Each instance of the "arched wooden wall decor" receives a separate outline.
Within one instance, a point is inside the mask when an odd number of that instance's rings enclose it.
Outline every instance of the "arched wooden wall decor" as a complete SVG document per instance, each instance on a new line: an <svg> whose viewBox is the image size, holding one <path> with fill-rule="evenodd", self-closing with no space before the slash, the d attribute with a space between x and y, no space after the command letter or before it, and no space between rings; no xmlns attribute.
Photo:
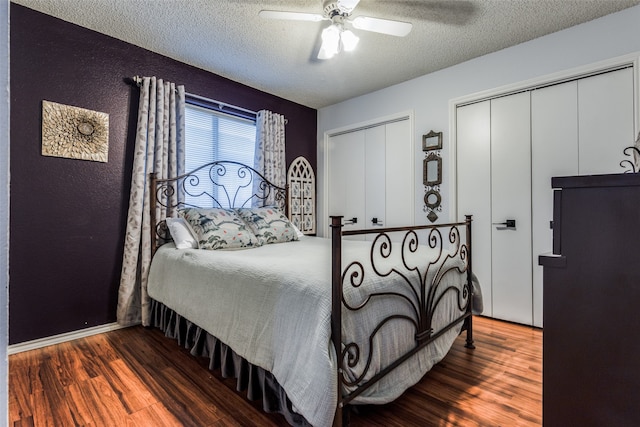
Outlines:
<svg viewBox="0 0 640 427"><path fill-rule="evenodd" d="M316 191L315 176L312 167L304 157L300 156L295 159L291 164L288 170L288 211L291 222L304 234L316 234L316 217L315 219L316 204L315 195Z"/></svg>

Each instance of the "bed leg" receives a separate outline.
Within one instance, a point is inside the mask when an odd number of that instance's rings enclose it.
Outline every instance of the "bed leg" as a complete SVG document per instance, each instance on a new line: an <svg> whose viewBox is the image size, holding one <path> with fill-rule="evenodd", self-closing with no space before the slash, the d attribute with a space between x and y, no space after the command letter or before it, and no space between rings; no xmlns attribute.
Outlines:
<svg viewBox="0 0 640 427"><path fill-rule="evenodd" d="M473 321L472 322L473 316L469 316L466 320L466 334L467 332L465 347L471 349L475 349L475 347L473 337L473 325L472 327Z"/></svg>
<svg viewBox="0 0 640 427"><path fill-rule="evenodd" d="M473 283L472 262L472 215L465 215L466 231L466 244L468 251L467 279L468 287L469 303L467 307L467 312L468 316L465 320L467 334L465 347L471 349L475 349L473 337Z"/></svg>
<svg viewBox="0 0 640 427"><path fill-rule="evenodd" d="M347 405L343 408L342 413L343 427L348 427L350 424L351 412L350 408L352 407L349 405Z"/></svg>
<svg viewBox="0 0 640 427"><path fill-rule="evenodd" d="M333 422L332 427L342 427L344 423L344 418L343 420L344 414L343 409L339 406L338 406L335 413Z"/></svg>
<svg viewBox="0 0 640 427"><path fill-rule="evenodd" d="M346 405L343 407L338 406L334 418L333 427L348 427L350 423L350 419L351 415L350 405Z"/></svg>

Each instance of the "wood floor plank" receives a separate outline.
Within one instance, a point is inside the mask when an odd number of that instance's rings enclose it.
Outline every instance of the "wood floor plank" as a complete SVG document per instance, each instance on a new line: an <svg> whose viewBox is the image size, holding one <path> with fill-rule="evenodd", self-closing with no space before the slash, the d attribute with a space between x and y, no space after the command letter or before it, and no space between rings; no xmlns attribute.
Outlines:
<svg viewBox="0 0 640 427"><path fill-rule="evenodd" d="M235 379L224 379L218 371L208 371L206 359L195 358L158 330L133 327L9 356L9 419L12 427L35 426L127 426L172 427L287 426L284 416L263 413L260 402L249 402L244 393L235 390ZM417 384L395 401L385 405L369 405L356 408L351 416L351 425L355 427L471 426L540 426L542 421L542 330L481 317L476 317L474 324L475 350L465 349L463 336L458 337L448 355Z"/></svg>
<svg viewBox="0 0 640 427"><path fill-rule="evenodd" d="M11 423L11 426L16 427L35 427L32 417L28 417L17 421L13 423Z"/></svg>
<svg viewBox="0 0 640 427"><path fill-rule="evenodd" d="M78 414L78 425L90 426L91 425L98 425L93 414L97 413L97 411L94 407L95 404L88 391L83 391L81 384L88 386L89 378L76 383L69 385L66 390L67 394L67 398L65 404L73 408L74 413Z"/></svg>
<svg viewBox="0 0 640 427"><path fill-rule="evenodd" d="M155 403L132 414L127 421L127 426L138 427L183 427L184 425L170 413L162 403Z"/></svg>
<svg viewBox="0 0 640 427"><path fill-rule="evenodd" d="M125 425L129 415L126 409L122 404L119 394L103 376L97 376L84 382L82 388L91 405L89 407L93 409L93 418L97 425L114 426Z"/></svg>
<svg viewBox="0 0 640 427"><path fill-rule="evenodd" d="M186 377L180 374L178 370L172 368L168 368L164 370L163 374L172 385L171 395L173 399L183 401L186 403L196 400L202 396L202 389L197 384ZM199 405L188 408L195 426L206 425L213 420L219 420L221 416L215 405Z"/></svg>
<svg viewBox="0 0 640 427"><path fill-rule="evenodd" d="M46 400L46 405L42 406L48 410L34 413L34 419L37 425L41 425L43 418L49 422L53 421L55 425L72 426L77 424L78 414L71 411L67 403L68 396L65 390L65 384L70 384L69 374L62 369L53 357L48 357L45 363L41 364L40 375L43 391L32 396L41 396L40 399Z"/></svg>
<svg viewBox="0 0 640 427"><path fill-rule="evenodd" d="M29 386L30 382L25 380L28 376L28 368L22 367L20 368L15 368L9 372L9 383L13 385L11 392L9 395L9 423L12 425L23 419L32 418L31 389Z"/></svg>
<svg viewBox="0 0 640 427"><path fill-rule="evenodd" d="M33 351L44 355L41 359L33 359L33 364L26 367L23 371L25 380L28 382L27 387L31 394L44 391L44 386L42 382L42 374L43 366L47 363L47 359L42 352L38 350Z"/></svg>
<svg viewBox="0 0 640 427"><path fill-rule="evenodd" d="M55 346L56 351L55 354L57 360L63 370L69 373L69 377L75 382L88 380L90 377L86 369L86 362L83 356L77 351L73 351L74 345L80 344L75 341L70 342L65 342Z"/></svg>
<svg viewBox="0 0 640 427"><path fill-rule="evenodd" d="M136 412L144 408L159 403L154 396L147 388L145 384L137 377L132 375L129 367L122 359L118 359L111 362L106 365L109 369L104 370L110 384L117 385L119 391L119 395L128 413Z"/></svg>
<svg viewBox="0 0 640 427"><path fill-rule="evenodd" d="M34 425L40 427L56 426L56 420L58 419L53 412L49 400L44 391L37 391L30 395L30 401L32 408L32 417Z"/></svg>

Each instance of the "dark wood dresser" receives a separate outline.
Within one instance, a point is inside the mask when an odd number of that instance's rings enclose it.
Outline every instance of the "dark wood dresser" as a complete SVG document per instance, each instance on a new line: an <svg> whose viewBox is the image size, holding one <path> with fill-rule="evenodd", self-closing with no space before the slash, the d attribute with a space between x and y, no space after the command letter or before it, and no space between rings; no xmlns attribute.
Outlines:
<svg viewBox="0 0 640 427"><path fill-rule="evenodd" d="M545 427L566 426L640 426L640 173L552 178L554 197L554 253L541 255L538 260L544 269L543 331L543 421Z"/></svg>

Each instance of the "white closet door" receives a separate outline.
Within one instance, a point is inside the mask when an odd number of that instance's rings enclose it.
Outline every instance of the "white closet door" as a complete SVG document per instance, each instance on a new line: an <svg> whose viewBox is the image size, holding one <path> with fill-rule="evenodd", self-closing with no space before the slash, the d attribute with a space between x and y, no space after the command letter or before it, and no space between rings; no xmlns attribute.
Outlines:
<svg viewBox="0 0 640 427"><path fill-rule="evenodd" d="M578 112L577 93L578 83L574 81L535 90L531 94L532 184L532 199L534 206L532 210L532 252L533 280L533 326L543 327L543 286L542 267L538 265L538 255L552 252L552 231L550 224L553 218L553 191L551 187L551 177L555 176L578 175Z"/></svg>
<svg viewBox="0 0 640 427"><path fill-rule="evenodd" d="M414 224L414 199L415 195L414 188L413 147L409 120L396 121L385 125L385 155L386 163L385 176L386 212L383 223L385 227L405 226ZM374 215L373 211L368 217L369 222Z"/></svg>
<svg viewBox="0 0 640 427"><path fill-rule="evenodd" d="M460 219L467 212L474 213L474 270L480 279L485 299L485 315L542 327L542 272L537 261L538 254L552 252L552 232L550 228L553 212L551 176L623 173L620 161L626 158L622 150L634 143L634 89L632 68L628 68L457 108L457 139L458 213ZM508 219L516 220L516 230L494 227L490 223L503 223Z"/></svg>
<svg viewBox="0 0 640 427"><path fill-rule="evenodd" d="M493 317L526 324L532 324L532 272L531 223L531 148L530 113L530 93L526 92L491 100L491 145L492 255ZM515 220L515 227L511 228L496 224L504 223L508 220Z"/></svg>
<svg viewBox="0 0 640 427"><path fill-rule="evenodd" d="M328 145L328 203L330 215L343 215L345 219L345 229L369 229L381 225L388 226L404 226L413 224L414 206L413 146L411 138L410 121L407 119L350 132L330 137ZM355 236L351 239L364 240L365 236ZM357 219L356 224L346 224L353 218ZM375 217L379 225L372 224Z"/></svg>
<svg viewBox="0 0 640 427"><path fill-rule="evenodd" d="M491 253L491 139L490 121L491 117L490 100L456 108L456 127L457 200L458 220L464 220L464 215L473 215L472 232L473 253L472 254L473 270L477 277L481 286L483 297L484 315L493 316L492 308Z"/></svg>
<svg viewBox="0 0 640 427"><path fill-rule="evenodd" d="M635 138L633 126L634 116L633 95L634 91L632 67L578 80L579 126L580 139L579 158L579 175L618 173L625 171L620 165L620 161L627 157L623 153L624 148L633 145Z"/></svg>
<svg viewBox="0 0 640 427"><path fill-rule="evenodd" d="M360 229L365 218L365 134L361 131L347 133L331 137L328 144L329 155L328 166L329 183L328 188L328 201L329 215L342 215L346 220L357 218L358 223L351 225L345 225L345 229Z"/></svg>
<svg viewBox="0 0 640 427"><path fill-rule="evenodd" d="M372 228L372 218L385 219L386 200L385 185L386 166L385 151L385 125L365 129L365 137L365 198L366 208L362 222L358 228Z"/></svg>

